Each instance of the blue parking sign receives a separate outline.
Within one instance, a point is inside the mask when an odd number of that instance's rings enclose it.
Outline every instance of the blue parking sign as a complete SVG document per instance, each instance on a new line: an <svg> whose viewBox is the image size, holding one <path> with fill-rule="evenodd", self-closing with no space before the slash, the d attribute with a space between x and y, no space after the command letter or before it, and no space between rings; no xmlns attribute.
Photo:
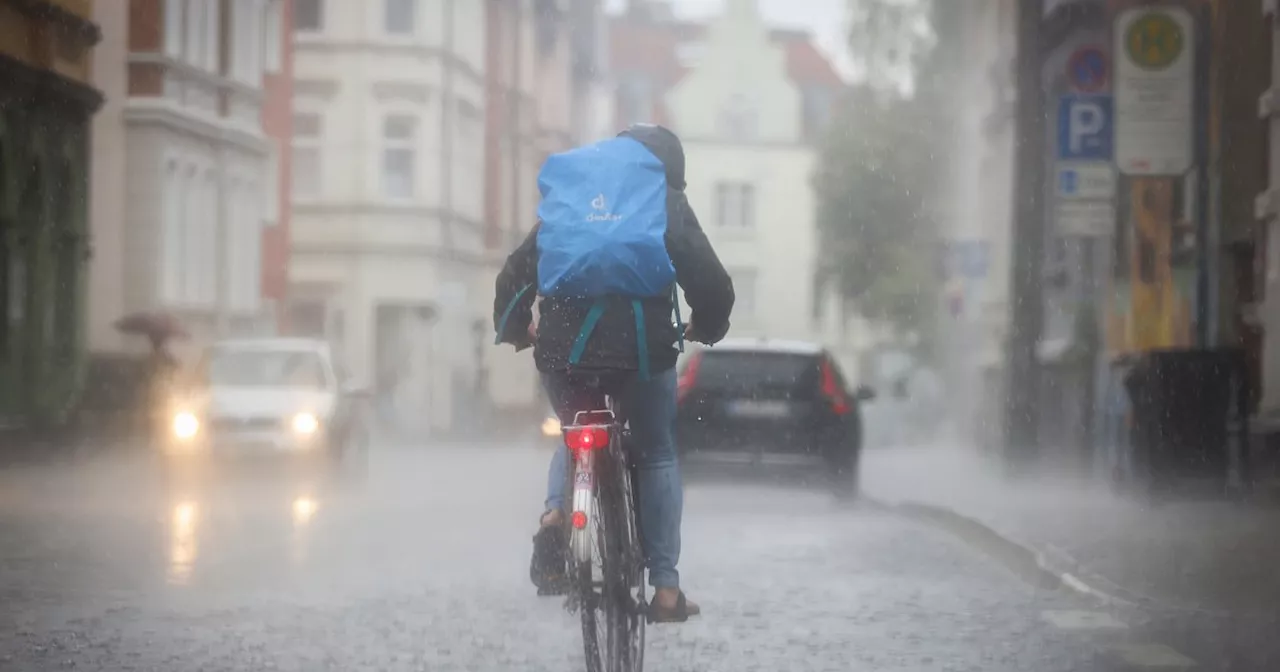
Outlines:
<svg viewBox="0 0 1280 672"><path fill-rule="evenodd" d="M1113 157L1113 105L1111 95L1068 95L1061 98L1058 110L1058 123L1057 156L1060 161L1111 161Z"/></svg>

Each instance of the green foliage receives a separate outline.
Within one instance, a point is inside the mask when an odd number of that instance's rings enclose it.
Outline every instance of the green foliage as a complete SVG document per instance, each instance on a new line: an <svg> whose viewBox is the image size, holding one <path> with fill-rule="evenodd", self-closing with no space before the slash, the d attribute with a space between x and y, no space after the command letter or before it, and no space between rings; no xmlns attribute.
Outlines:
<svg viewBox="0 0 1280 672"><path fill-rule="evenodd" d="M933 200L929 190L939 183L940 156L936 155L930 116L917 99L876 102L864 94L842 112L824 140L814 182L818 204L817 220L823 246L823 267L836 274L842 295L867 318L888 323L903 333L914 332L926 339L937 310L935 221L931 214Z"/></svg>
<svg viewBox="0 0 1280 672"><path fill-rule="evenodd" d="M933 3L928 0L851 0L853 15L849 42L856 59L867 65L872 76L882 68L888 74L868 77L850 93L824 138L814 179L823 268L835 276L843 297L865 317L889 325L902 336L915 335L919 352L930 353L939 308L937 222L934 213L942 200L939 189L947 183L947 157L939 150L949 146L949 120L942 115L948 66L939 49L929 50L951 37L934 25ZM890 71L897 66L905 67L915 95L904 98Z"/></svg>

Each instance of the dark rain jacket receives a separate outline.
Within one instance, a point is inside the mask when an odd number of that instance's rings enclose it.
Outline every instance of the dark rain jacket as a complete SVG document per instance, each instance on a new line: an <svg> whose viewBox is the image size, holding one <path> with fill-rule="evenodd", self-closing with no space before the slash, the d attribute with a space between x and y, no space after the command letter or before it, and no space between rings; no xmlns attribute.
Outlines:
<svg viewBox="0 0 1280 672"><path fill-rule="evenodd" d="M694 325L693 339L710 344L720 341L729 329L729 318L735 298L732 282L709 242L685 196L685 158L680 140L669 130L655 126L634 126L621 134L643 143L665 166L668 185L668 226L665 236L666 247L691 314L683 317ZM536 343L531 343L528 333L537 283L539 225L535 225L521 245L509 256L495 283L494 329L502 328L502 317L522 288L533 285L513 307L498 341L515 345L519 350L534 344L535 364L540 371L567 371L569 354L595 299L544 297L539 306L540 316ZM629 297L614 296L606 298L606 309L588 341L576 370L639 370L636 324ZM677 362L679 333L674 325L671 295L642 299L651 371L670 369Z"/></svg>

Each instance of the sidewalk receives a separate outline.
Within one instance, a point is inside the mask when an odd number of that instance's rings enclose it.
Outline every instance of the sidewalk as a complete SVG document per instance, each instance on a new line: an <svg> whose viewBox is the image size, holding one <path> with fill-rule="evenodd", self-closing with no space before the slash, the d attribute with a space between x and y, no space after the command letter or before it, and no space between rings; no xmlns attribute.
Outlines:
<svg viewBox="0 0 1280 672"><path fill-rule="evenodd" d="M1185 502L1150 506L1122 499L1104 487L1080 481L1042 477L1006 482L986 459L962 448L880 449L865 453L861 479L866 495L885 503L933 506L975 520L1036 555L1042 568L1063 578L1071 587L1125 602L1216 612L1274 612L1280 601L1280 509L1227 502Z"/></svg>

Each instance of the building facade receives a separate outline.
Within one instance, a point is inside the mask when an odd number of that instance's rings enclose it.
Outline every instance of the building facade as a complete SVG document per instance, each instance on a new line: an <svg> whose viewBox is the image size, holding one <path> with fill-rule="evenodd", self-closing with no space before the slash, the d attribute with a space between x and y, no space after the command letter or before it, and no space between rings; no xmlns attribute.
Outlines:
<svg viewBox="0 0 1280 672"><path fill-rule="evenodd" d="M92 118L103 98L90 82L92 52L101 36L91 0L63 0L42 2L0 2L0 168L0 423L56 423L65 418L78 396L84 379L86 262L91 251L87 221L90 162L89 132Z"/></svg>
<svg viewBox="0 0 1280 672"><path fill-rule="evenodd" d="M128 101L124 113L127 138L126 282L125 293L127 309L162 308L182 317L199 341L219 335L250 333L273 329L262 295L262 245L267 199L276 180L269 176L269 144L262 125L265 48L262 29L272 3L262 0L132 0L130 4Z"/></svg>
<svg viewBox="0 0 1280 672"><path fill-rule="evenodd" d="M988 2L961 2L936 5L935 21L948 40L939 46L963 55L939 78L948 84L952 99L956 101L953 144L942 152L950 161L947 184L942 185L933 208L940 226L946 260L940 330L948 337L940 340L940 359L951 402L952 420L966 440L989 444L999 438L1003 405L1005 347L1009 329L1009 279L1011 274L1015 90L1014 69L1017 5L1014 0Z"/></svg>
<svg viewBox="0 0 1280 672"><path fill-rule="evenodd" d="M336 343L351 377L371 387L385 427L417 436L458 427L491 402L502 408L531 407L536 399L536 380L528 357L491 347L492 282L506 253L531 228L537 201L536 172L546 152L569 143L569 104L553 100L568 93L572 84L567 34L570 4L523 0L473 2L469 0L352 2L295 0L295 58L292 197L295 223L292 234L288 322L293 332L324 336Z"/></svg>
<svg viewBox="0 0 1280 672"><path fill-rule="evenodd" d="M616 88L616 127L638 122L662 123L681 136L686 151L689 200L734 282L737 297L731 335L813 340L823 342L837 353L851 373L856 372L860 330L844 328L851 321L834 308L833 296L816 282L818 262L815 195L810 183L817 159L815 143L827 126L833 106L846 86L806 32L770 30L753 0L731 0L723 14L705 26L676 20L665 3L633 3L630 11L611 20L610 76Z"/></svg>
<svg viewBox="0 0 1280 672"><path fill-rule="evenodd" d="M90 347L105 357L138 355L148 347L143 340L118 334L112 324L122 316L143 311L165 311L178 317L195 337L176 346L179 356L194 354L200 345L220 336L274 333L278 325L272 302L283 290L272 286L272 270L288 261L266 253L287 230L287 208L279 207L278 197L288 161L276 161L270 135L288 134L287 41L283 39L290 0L132 0L100 4L97 12L107 35L95 61L95 79L110 95L105 111L95 123L92 217L95 246L91 272Z"/></svg>

